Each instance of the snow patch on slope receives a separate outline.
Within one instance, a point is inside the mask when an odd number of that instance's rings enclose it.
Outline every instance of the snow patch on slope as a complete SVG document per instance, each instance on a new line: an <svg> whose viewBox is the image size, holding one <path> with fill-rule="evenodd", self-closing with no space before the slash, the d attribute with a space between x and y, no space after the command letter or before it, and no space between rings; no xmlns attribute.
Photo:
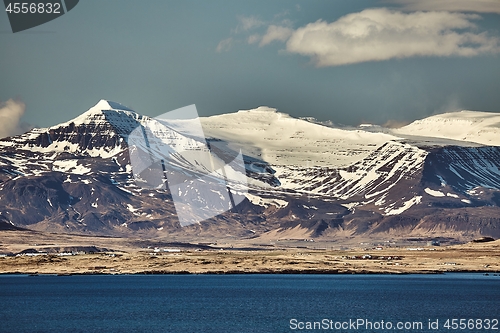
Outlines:
<svg viewBox="0 0 500 333"><path fill-rule="evenodd" d="M53 171L56 171L68 173L79 174L81 175L89 173L91 169L78 164L78 160L76 159L72 159L74 160L65 160L55 161L53 164Z"/></svg>
<svg viewBox="0 0 500 333"><path fill-rule="evenodd" d="M256 205L258 205L266 208L272 205L276 206L278 208L285 208L288 204L288 202L286 201L274 198L262 198L258 196L248 193L244 194L250 202Z"/></svg>
<svg viewBox="0 0 500 333"><path fill-rule="evenodd" d="M385 210L386 215L397 215L402 213L407 210L413 206L417 204L420 204L422 197L423 196L416 196L411 199L405 202L401 207L394 209L389 208Z"/></svg>
<svg viewBox="0 0 500 333"><path fill-rule="evenodd" d="M429 189L431 188L426 188L424 191L428 194L435 197L445 197L445 194L443 192L435 190Z"/></svg>

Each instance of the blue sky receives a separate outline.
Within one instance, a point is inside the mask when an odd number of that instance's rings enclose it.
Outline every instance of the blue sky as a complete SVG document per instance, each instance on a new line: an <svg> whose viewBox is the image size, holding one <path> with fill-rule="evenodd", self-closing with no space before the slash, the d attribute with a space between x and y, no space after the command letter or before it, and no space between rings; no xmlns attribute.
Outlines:
<svg viewBox="0 0 500 333"><path fill-rule="evenodd" d="M25 112L20 121L36 126L48 126L71 119L91 107L100 99L108 99L122 103L143 114L153 116L195 103L200 115L207 116L267 105L294 116L305 116L351 125L367 122L383 124L388 121L405 122L446 111L462 109L500 112L500 2L495 0L417 0L251 1L82 0L73 10L55 20L24 32L12 33L5 13L0 13L0 102L15 99L25 104ZM18 127L15 120L3 126Z"/></svg>

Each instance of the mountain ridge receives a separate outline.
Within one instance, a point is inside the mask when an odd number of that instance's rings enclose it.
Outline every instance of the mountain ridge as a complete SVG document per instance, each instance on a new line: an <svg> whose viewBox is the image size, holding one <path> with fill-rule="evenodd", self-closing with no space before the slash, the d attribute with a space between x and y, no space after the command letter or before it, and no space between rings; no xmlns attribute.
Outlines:
<svg viewBox="0 0 500 333"><path fill-rule="evenodd" d="M458 112L443 113L415 121L401 128L392 131L397 135L407 135L429 137L466 141L487 145L500 146L500 114L492 112L484 112L463 110Z"/></svg>
<svg viewBox="0 0 500 333"><path fill-rule="evenodd" d="M193 226L180 227L169 189L160 190L140 188L133 177L127 141L131 132L139 126L156 135L154 145L170 144L174 150L201 144L200 138L183 136L179 128L190 125L187 121L164 123L138 113L118 103L102 100L75 119L44 129L34 129L24 134L0 140L0 217L16 227L43 231L109 235L141 235L149 237L244 237L282 238L297 228L314 238L337 240L358 237L451 236L460 239L482 236L500 237L500 226L495 214L500 212L500 144L486 146L458 140L449 141L422 136L418 139L385 133L374 133L358 129L331 128L295 118L268 107L200 119L211 150L226 160L242 148L249 188L246 199L234 209ZM169 162L184 172L193 172L201 167L195 157L191 160L179 159L175 153ZM494 129L494 121L481 122ZM468 111L467 116L470 121L473 115ZM426 134L415 130L412 134Z"/></svg>

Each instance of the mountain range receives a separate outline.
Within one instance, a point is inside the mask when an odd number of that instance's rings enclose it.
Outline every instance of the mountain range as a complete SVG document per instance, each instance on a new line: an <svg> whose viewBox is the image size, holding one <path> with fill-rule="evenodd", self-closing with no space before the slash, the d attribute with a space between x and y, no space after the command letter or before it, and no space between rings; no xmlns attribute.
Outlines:
<svg viewBox="0 0 500 333"><path fill-rule="evenodd" d="M357 127L342 127L308 118L297 119L268 107L264 107L197 119L201 123L205 138L186 135L184 129L189 126L189 121L162 123L115 102L102 100L75 119L47 128L35 128L21 135L0 139L0 229L28 229L37 231L111 236L202 239L208 237L252 238L266 240L293 239L341 240L356 238L396 239L401 238L439 238L463 241L483 236L500 237L500 113L462 111L431 116L397 129L390 129L368 124ZM129 145L131 133L138 128L155 133L158 143L181 147L203 143L226 163L242 151L248 190L240 203L228 211L193 225L182 227L169 188L150 188L139 185L133 173ZM199 160L173 157L168 163L184 173L197 172L204 166ZM198 202L203 206L213 204L201 194Z"/></svg>

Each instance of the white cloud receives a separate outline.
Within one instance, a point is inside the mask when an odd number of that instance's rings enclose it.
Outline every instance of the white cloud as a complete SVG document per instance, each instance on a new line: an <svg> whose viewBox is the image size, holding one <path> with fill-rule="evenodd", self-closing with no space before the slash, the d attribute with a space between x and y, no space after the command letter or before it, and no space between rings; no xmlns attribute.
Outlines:
<svg viewBox="0 0 500 333"><path fill-rule="evenodd" d="M253 16L238 16L238 25L233 29L231 29L231 35L235 36L242 33L246 33L253 29L263 26L265 22ZM216 52L220 53L229 51L232 48L233 44L238 43L242 41L239 37L229 37L219 42L216 48ZM260 40L260 36L256 34L250 36L247 40L249 44L255 43Z"/></svg>
<svg viewBox="0 0 500 333"><path fill-rule="evenodd" d="M23 115L25 111L25 105L23 102L16 100L10 99L5 102L0 102L0 137L5 137L20 134L24 132L24 127L20 122L20 120Z"/></svg>
<svg viewBox="0 0 500 333"><path fill-rule="evenodd" d="M254 16L241 16L237 17L238 21L238 25L234 28L230 30L232 37L220 41L216 49L217 52L229 51L234 44L245 41L249 44L258 44L262 47L275 41L286 41L290 36L293 31L290 27L292 26L292 22L286 17L290 14L290 10L285 10L275 15L273 21L264 21ZM261 32L266 28L266 32Z"/></svg>
<svg viewBox="0 0 500 333"><path fill-rule="evenodd" d="M273 25L270 25L261 40L259 46L264 46L274 41L285 41L292 35L293 31L292 29L286 27Z"/></svg>
<svg viewBox="0 0 500 333"><path fill-rule="evenodd" d="M263 21L254 16L244 17L246 16L239 16L238 19L239 23L237 27L235 28L233 32L236 33L247 31L261 26L265 24Z"/></svg>
<svg viewBox="0 0 500 333"><path fill-rule="evenodd" d="M216 51L220 53L221 52L229 51L231 47L233 42L233 38L231 37L230 37L221 41L220 41L216 48Z"/></svg>
<svg viewBox="0 0 500 333"><path fill-rule="evenodd" d="M261 41L261 36L257 34L256 34L249 36L247 40L248 44L253 44L259 41L260 39Z"/></svg>
<svg viewBox="0 0 500 333"><path fill-rule="evenodd" d="M383 8L379 8L346 15L331 24L321 20L311 23L292 32L286 43L287 52L309 56L317 66L334 66L373 61L380 61L397 58L403 58L419 56L461 56L468 57L491 52L499 52L500 48L499 38L476 32L477 28L472 21L481 18L477 15L445 12L424 12L404 13ZM265 45L275 40L286 40L290 31L275 29L270 26L267 33L261 41L260 46Z"/></svg>
<svg viewBox="0 0 500 333"><path fill-rule="evenodd" d="M388 0L384 2L394 3L401 5L404 10L416 11L420 10L427 11L447 11L470 12L492 13L496 13L500 14L500 0L426 0Z"/></svg>

